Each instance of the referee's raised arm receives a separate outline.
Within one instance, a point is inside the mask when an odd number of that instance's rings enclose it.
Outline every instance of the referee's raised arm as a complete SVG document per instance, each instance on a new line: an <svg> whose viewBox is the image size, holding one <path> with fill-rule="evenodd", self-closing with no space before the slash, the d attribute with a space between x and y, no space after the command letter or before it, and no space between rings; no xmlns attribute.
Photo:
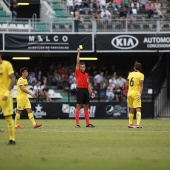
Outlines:
<svg viewBox="0 0 170 170"><path fill-rule="evenodd" d="M78 51L77 55L76 66L76 70L79 70L80 58L80 48L78 48L77 51Z"/></svg>

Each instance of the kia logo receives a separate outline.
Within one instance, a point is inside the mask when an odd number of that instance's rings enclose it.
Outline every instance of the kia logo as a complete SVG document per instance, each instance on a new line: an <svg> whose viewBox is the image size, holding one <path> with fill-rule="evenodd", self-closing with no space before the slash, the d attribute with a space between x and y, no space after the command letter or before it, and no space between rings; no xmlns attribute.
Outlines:
<svg viewBox="0 0 170 170"><path fill-rule="evenodd" d="M137 38L129 35L119 35L121 36L117 36L111 40L111 44L116 48L121 49L131 49L135 47L139 44L139 42Z"/></svg>

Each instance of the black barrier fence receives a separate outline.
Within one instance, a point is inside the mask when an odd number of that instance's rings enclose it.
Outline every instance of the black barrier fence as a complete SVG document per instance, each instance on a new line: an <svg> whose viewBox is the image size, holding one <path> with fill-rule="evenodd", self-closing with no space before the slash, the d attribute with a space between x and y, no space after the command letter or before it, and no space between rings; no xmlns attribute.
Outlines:
<svg viewBox="0 0 170 170"><path fill-rule="evenodd" d="M155 52L158 50L162 51L170 49L170 35L168 34L145 34L147 33L133 34L126 33L124 34L97 34L96 39L96 51L99 52L120 52L118 51L124 52L128 51L139 52L141 51L142 52L146 51L151 52Z"/></svg>
<svg viewBox="0 0 170 170"><path fill-rule="evenodd" d="M44 119L56 119L60 118L61 119L65 119L74 118L74 115L76 103L66 103L68 102L62 103L56 103L52 102L54 103L32 103L32 110L35 117L35 118ZM90 118L99 119L124 119L128 118L128 109L127 104L126 102L118 103L109 103L111 102L100 103L94 102L96 103L90 103L89 110L89 114ZM143 102L142 105L142 118L153 118L153 110L152 103L147 102ZM26 111L24 110L22 116L21 114L21 118L28 118ZM83 107L80 111L80 118L84 118L84 114ZM14 103L14 113L16 113L16 103ZM2 118L2 112L0 112L0 118Z"/></svg>
<svg viewBox="0 0 170 170"><path fill-rule="evenodd" d="M92 52L94 51L93 34L62 34L58 33L56 34L52 33L44 34L41 33L37 34L19 34L13 33L15 34L9 33L11 34L5 34L5 49L3 49L7 52L11 52L13 51L18 52L22 52L26 51L31 52L44 52L44 51L48 52L52 52L56 51L61 52L78 52L76 51L79 45L83 45L83 51L86 52Z"/></svg>
<svg viewBox="0 0 170 170"><path fill-rule="evenodd" d="M108 52L110 53L115 52L170 52L170 34L168 33L128 33L123 33L116 34L118 33L97 33L94 37L94 33L84 33L80 34L76 33L77 34L71 33L50 33L46 34L42 33L27 33L29 34L21 33L6 33L0 34L0 41L3 42L0 48L1 51L10 52L35 52L33 53L44 52L49 53L56 52L60 53L63 52L67 53L72 51L72 53L77 52L77 48L79 45L83 45L83 49L82 52L93 52L95 51L99 53ZM95 45L96 49L93 49Z"/></svg>

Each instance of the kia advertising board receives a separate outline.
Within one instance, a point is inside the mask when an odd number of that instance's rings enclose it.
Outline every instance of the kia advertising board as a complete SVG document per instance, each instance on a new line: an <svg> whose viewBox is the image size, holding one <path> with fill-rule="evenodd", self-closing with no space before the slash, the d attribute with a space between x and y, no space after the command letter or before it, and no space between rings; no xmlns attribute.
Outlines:
<svg viewBox="0 0 170 170"><path fill-rule="evenodd" d="M10 52L57 52L61 53L62 52L66 53L69 52L77 52L77 49L79 45L83 45L83 51L81 52L93 52L94 50L94 39L92 34L72 34L66 33L68 34L62 34L58 33L56 34L52 33L44 34L21 34L17 34L15 33L11 34L5 33L5 51Z"/></svg>
<svg viewBox="0 0 170 170"><path fill-rule="evenodd" d="M158 52L156 51L163 52L170 52L170 34L97 34L96 39L96 51L99 52Z"/></svg>

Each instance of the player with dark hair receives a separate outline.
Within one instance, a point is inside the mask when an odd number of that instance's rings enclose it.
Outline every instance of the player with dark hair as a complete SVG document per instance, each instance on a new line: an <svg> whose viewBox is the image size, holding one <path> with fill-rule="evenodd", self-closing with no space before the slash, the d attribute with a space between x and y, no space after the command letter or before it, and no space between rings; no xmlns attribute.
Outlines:
<svg viewBox="0 0 170 170"><path fill-rule="evenodd" d="M13 111L13 107L12 90L13 86L15 85L16 79L14 75L14 71L12 66L11 63L5 60L2 60L1 55L0 53L0 109L2 109L3 114L6 120L8 125L9 137L9 141L8 145L13 145L17 144L15 142L14 122L14 121L12 117Z"/></svg>
<svg viewBox="0 0 170 170"><path fill-rule="evenodd" d="M18 91L17 98L17 112L15 118L15 129L22 129L21 125L20 127L19 125L20 115L21 115L23 110L26 109L28 114L28 116L30 120L31 121L34 128L37 128L43 125L41 124L36 123L34 117L32 113L30 100L29 99L27 94L31 95L34 99L35 97L35 95L29 91L28 90L28 83L27 79L28 75L28 68L24 67L23 66L20 70L20 72L22 76L18 79L17 84Z"/></svg>
<svg viewBox="0 0 170 170"><path fill-rule="evenodd" d="M80 127L79 120L79 113L82 106L83 104L84 110L84 114L86 121L86 127L95 127L94 125L90 124L88 108L89 108L89 93L90 93L92 98L96 97L92 90L89 80L89 76L85 71L86 67L84 62L80 62L80 48L78 48L77 58L76 65L75 76L76 74L77 91L77 101L75 113L76 125L76 127Z"/></svg>
<svg viewBox="0 0 170 170"><path fill-rule="evenodd" d="M128 127L131 128L142 128L141 124L140 126L141 118L141 97L143 89L143 87L144 75L140 72L141 70L141 64L142 63L136 62L134 66L134 71L130 73L129 72L128 79L128 107L130 108L129 119L129 123ZM134 126L133 121L134 115L135 109L136 111L137 124L138 125Z"/></svg>

